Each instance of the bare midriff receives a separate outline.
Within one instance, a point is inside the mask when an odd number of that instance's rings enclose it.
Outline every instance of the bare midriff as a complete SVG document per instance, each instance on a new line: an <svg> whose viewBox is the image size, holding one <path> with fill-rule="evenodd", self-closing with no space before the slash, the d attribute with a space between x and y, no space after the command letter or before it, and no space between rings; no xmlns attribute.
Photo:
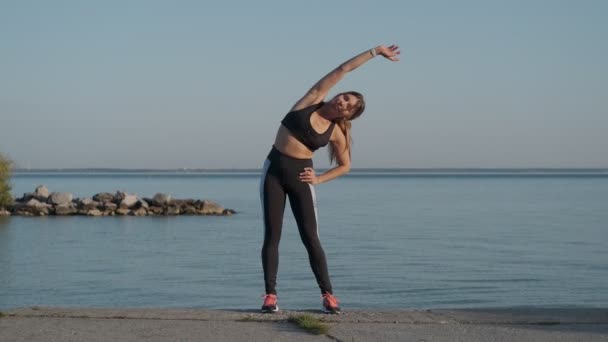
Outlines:
<svg viewBox="0 0 608 342"><path fill-rule="evenodd" d="M311 151L302 143L294 137L288 129L282 125L280 125L275 139L274 146L277 150L283 154L293 158L302 159L311 159L314 153Z"/></svg>

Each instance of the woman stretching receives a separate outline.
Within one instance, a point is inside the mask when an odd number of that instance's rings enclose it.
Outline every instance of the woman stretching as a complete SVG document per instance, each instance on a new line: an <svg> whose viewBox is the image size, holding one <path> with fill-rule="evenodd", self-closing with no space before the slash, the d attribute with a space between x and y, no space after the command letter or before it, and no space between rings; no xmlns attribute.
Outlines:
<svg viewBox="0 0 608 342"><path fill-rule="evenodd" d="M392 61L398 61L398 45L380 46L367 50L343 63L321 79L295 104L282 120L272 148L264 164L260 185L261 198L265 228L264 242L261 253L264 273L265 293L262 311L266 313L273 313L279 311L275 287L278 268L278 251L281 234L284 209L287 195L299 230L300 237L307 250L311 267L322 294L324 311L330 313L339 313L340 309L336 298L333 294L325 255L318 236L316 201L313 185L329 181L346 173L350 170L351 142L350 129L352 121L363 113L365 106L364 98L360 93L352 91L339 94L326 102L324 100L330 89L346 75L374 57L380 55ZM336 166L319 175L315 174L312 159L314 151L329 144L330 163L336 162Z"/></svg>

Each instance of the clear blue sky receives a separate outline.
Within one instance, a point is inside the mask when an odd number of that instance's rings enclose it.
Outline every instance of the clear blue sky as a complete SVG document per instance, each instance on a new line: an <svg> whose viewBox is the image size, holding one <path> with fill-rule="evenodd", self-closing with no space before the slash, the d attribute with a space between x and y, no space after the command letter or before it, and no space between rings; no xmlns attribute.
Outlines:
<svg viewBox="0 0 608 342"><path fill-rule="evenodd" d="M378 57L347 76L330 95L346 90L358 90L366 95L367 112L353 124L353 167L608 167L608 1L140 1L0 1L0 151L10 156L20 167L45 168L99 167L143 168L260 168L284 114L313 83L343 61L375 45L397 43L402 47L402 61L393 64ZM325 149L315 155L316 166L328 166Z"/></svg>

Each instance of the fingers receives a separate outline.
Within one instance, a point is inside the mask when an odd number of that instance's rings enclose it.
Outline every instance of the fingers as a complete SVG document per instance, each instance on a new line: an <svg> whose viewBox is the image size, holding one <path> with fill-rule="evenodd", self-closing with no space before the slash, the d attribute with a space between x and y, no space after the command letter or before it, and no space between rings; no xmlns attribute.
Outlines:
<svg viewBox="0 0 608 342"><path fill-rule="evenodd" d="M304 171L299 174L300 178L305 177L314 176L314 170L311 168L305 168Z"/></svg>
<svg viewBox="0 0 608 342"><path fill-rule="evenodd" d="M304 182L311 183L314 181L315 177L314 169L309 167L306 167L299 175L299 177L300 181Z"/></svg>
<svg viewBox="0 0 608 342"><path fill-rule="evenodd" d="M385 56L388 59L392 61L399 61L399 59L397 56L401 54L400 50L399 52L399 46L394 44L389 46L388 45L387 50L388 50Z"/></svg>

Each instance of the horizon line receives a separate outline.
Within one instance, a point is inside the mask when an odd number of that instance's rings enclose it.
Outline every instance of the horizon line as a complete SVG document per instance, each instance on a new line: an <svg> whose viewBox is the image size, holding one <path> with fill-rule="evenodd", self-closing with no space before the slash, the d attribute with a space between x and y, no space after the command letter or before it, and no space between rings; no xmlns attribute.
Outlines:
<svg viewBox="0 0 608 342"><path fill-rule="evenodd" d="M370 168L363 167L359 168L351 168L349 172L469 172L473 171L482 172L566 172L572 171L577 172L608 172L608 167L412 167L408 168L398 167L378 167ZM16 168L12 170L15 173L52 172L179 172L183 173L196 172L259 172L262 168ZM330 168L320 168L317 170L326 170Z"/></svg>

